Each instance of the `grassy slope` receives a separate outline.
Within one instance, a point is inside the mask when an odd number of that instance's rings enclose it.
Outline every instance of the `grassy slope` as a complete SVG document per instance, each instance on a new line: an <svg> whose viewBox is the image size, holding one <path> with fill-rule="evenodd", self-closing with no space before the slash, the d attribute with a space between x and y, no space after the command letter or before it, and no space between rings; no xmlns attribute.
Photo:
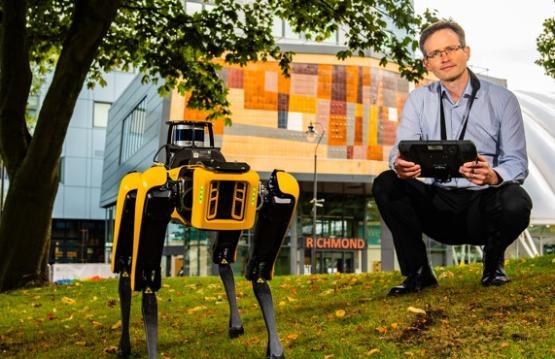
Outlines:
<svg viewBox="0 0 555 359"><path fill-rule="evenodd" d="M481 265L437 269L441 287L413 295L396 298L385 297L387 290L401 280L399 273L279 277L270 282L273 290L279 331L288 358L347 358L370 357L396 358L409 357L434 358L555 358L555 256L510 261L506 267L514 282L499 288L484 288L479 285ZM67 286L53 286L0 294L0 357L81 358L115 357L114 350L119 338L119 305L115 279L96 282L85 282ZM159 298L160 327L159 350L164 358L264 358L266 343L266 333L262 318L248 282L243 279L237 281L239 304L246 332L243 337L233 340L227 338L228 309L223 289L217 277L165 279ZM131 340L136 357L146 357L146 349L140 313L140 296L134 294L132 306ZM426 315L419 315L407 310L410 306L426 310Z"/></svg>

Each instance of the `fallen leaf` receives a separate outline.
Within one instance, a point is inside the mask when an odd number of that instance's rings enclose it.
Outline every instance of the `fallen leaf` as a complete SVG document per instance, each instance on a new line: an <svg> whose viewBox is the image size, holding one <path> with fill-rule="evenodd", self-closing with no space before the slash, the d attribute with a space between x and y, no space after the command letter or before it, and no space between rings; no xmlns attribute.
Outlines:
<svg viewBox="0 0 555 359"><path fill-rule="evenodd" d="M98 327L102 327L104 325L101 322L94 320L90 322L92 323L92 325L98 328Z"/></svg>
<svg viewBox="0 0 555 359"><path fill-rule="evenodd" d="M289 302L294 302L297 300L295 298L288 296L286 297Z"/></svg>
<svg viewBox="0 0 555 359"><path fill-rule="evenodd" d="M417 314L421 314L425 315L426 313L426 311L422 309L416 307L410 306L407 309L407 311L413 313Z"/></svg>
<svg viewBox="0 0 555 359"><path fill-rule="evenodd" d="M335 311L335 316L338 318L342 318L344 317L346 313L345 310L341 309Z"/></svg>
<svg viewBox="0 0 555 359"><path fill-rule="evenodd" d="M328 355L326 355L325 354L324 359L330 359L334 357L334 355L332 354Z"/></svg>
<svg viewBox="0 0 555 359"><path fill-rule="evenodd" d="M286 302L284 301L280 301L279 304L279 306L285 306L286 304Z"/></svg>
<svg viewBox="0 0 555 359"><path fill-rule="evenodd" d="M383 326L380 326L376 328L376 332L377 330L380 335L383 335L387 333L387 328Z"/></svg>
<svg viewBox="0 0 555 359"><path fill-rule="evenodd" d="M78 341L74 343L75 345L82 346L86 346L86 342L84 341Z"/></svg>
<svg viewBox="0 0 555 359"><path fill-rule="evenodd" d="M381 351L377 348L374 348L372 349L366 353L368 355L366 356L371 356L380 352Z"/></svg>
<svg viewBox="0 0 555 359"><path fill-rule="evenodd" d="M111 329L114 330L120 329L122 325L121 321L117 321L114 325L111 326Z"/></svg>
<svg viewBox="0 0 555 359"><path fill-rule="evenodd" d="M118 348L115 346L110 346L104 349L105 354L106 353L113 354L117 352Z"/></svg>
<svg viewBox="0 0 555 359"><path fill-rule="evenodd" d="M443 271L438 277L438 279L449 279L454 277L454 273L450 271Z"/></svg>
<svg viewBox="0 0 555 359"><path fill-rule="evenodd" d="M76 303L77 302L73 299L65 296L60 300L65 304L72 305Z"/></svg>
<svg viewBox="0 0 555 359"><path fill-rule="evenodd" d="M403 353L407 356L408 356L412 357L414 354L412 352L408 351Z"/></svg>
<svg viewBox="0 0 555 359"><path fill-rule="evenodd" d="M63 322L70 321L73 319L73 314L71 314L70 317L60 320Z"/></svg>
<svg viewBox="0 0 555 359"><path fill-rule="evenodd" d="M50 312L48 312L47 315L48 320L54 320L56 318L54 313Z"/></svg>
<svg viewBox="0 0 555 359"><path fill-rule="evenodd" d="M201 306L197 306L189 309L187 310L188 314L190 314L207 309L207 307L202 305Z"/></svg>
<svg viewBox="0 0 555 359"><path fill-rule="evenodd" d="M288 334L286 337L287 339L292 341L297 339L299 335L296 333L290 333L292 334Z"/></svg>
<svg viewBox="0 0 555 359"><path fill-rule="evenodd" d="M41 303L33 302L32 304L31 302L31 307L36 308L41 306L42 305Z"/></svg>
<svg viewBox="0 0 555 359"><path fill-rule="evenodd" d="M398 323L391 323L391 325L390 325L392 329L396 330L397 328L398 330Z"/></svg>
<svg viewBox="0 0 555 359"><path fill-rule="evenodd" d="M510 344L507 342L502 342L500 346L502 347L500 348L504 348L509 347Z"/></svg>

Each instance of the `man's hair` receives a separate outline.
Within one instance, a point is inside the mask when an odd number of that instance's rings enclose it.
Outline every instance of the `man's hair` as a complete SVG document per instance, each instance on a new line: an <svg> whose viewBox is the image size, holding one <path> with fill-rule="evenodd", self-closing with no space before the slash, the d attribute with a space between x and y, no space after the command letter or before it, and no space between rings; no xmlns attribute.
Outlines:
<svg viewBox="0 0 555 359"><path fill-rule="evenodd" d="M464 29L460 25L450 18L440 20L434 23L422 31L419 42L419 46L421 51L424 56L426 55L424 48L424 44L429 37L436 32L440 30L447 29L452 30L457 35L459 39L460 45L464 47L466 46L465 35Z"/></svg>

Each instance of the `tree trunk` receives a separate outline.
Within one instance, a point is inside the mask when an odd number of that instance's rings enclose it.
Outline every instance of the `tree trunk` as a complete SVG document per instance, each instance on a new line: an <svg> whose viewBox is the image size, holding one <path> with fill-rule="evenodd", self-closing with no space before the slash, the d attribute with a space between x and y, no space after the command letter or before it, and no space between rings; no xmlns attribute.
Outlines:
<svg viewBox="0 0 555 359"><path fill-rule="evenodd" d="M30 86L30 76L23 81L17 77L19 68L23 68L23 74L30 75L25 34L25 1L3 1L6 16L9 9L14 15L11 22L2 23L2 41L0 55L0 151L8 169L10 185L0 221L0 292L22 286L40 284L44 279L43 270L50 243L51 213L58 186L58 162L64 140L77 98L83 86L88 71L102 41L116 15L117 10L121 4L121 0L81 0L76 2L71 25L57 64L53 78L39 113L36 129L30 142L24 119L25 108ZM18 42L13 39L24 39Z"/></svg>
<svg viewBox="0 0 555 359"><path fill-rule="evenodd" d="M52 209L58 185L57 175L19 171L13 180L8 193L2 214L0 225L0 251L2 259L0 263L0 292L25 286L33 286L42 284L45 280L42 263L47 260L48 251Z"/></svg>

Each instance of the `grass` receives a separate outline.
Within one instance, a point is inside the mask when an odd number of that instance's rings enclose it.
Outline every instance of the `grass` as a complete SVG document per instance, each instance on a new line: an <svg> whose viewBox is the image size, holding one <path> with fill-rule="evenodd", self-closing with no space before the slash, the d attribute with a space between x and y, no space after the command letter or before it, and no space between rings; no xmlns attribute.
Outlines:
<svg viewBox="0 0 555 359"><path fill-rule="evenodd" d="M555 358L555 255L532 259L508 261L507 270L513 281L506 286L486 289L480 285L481 264L435 269L440 281L440 287L403 297L391 298L385 296L389 288L402 280L399 272L349 275L287 276L276 278L270 283L273 291L279 332L288 358L516 358ZM43 358L115 358L114 351L119 339L119 304L115 279L95 282L80 282L70 285L21 290L0 294L0 357ZM217 277L200 278L167 278L159 295L159 354L163 358L264 358L266 343L266 330L249 282L241 278L237 279L239 305L246 333L234 341L227 338L228 307L222 285ZM134 357L146 357L146 348L140 312L140 295L134 295L132 304L131 339ZM423 309L427 314L415 314L409 307Z"/></svg>

